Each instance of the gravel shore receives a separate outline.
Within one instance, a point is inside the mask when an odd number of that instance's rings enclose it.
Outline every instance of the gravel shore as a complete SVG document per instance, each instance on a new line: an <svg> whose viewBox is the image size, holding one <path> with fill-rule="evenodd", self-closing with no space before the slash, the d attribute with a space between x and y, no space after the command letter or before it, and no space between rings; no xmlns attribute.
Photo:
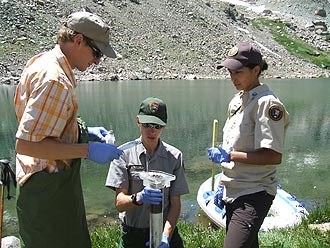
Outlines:
<svg viewBox="0 0 330 248"><path fill-rule="evenodd" d="M118 59L111 59L105 58L99 66L94 66L84 73L77 73L78 80L134 80L157 79L194 79L225 78L229 74L224 70L217 67L225 57L228 49L240 41L247 41L252 42L260 48L269 65L269 69L263 75L267 78L302 78L329 77L330 70L318 67L290 54L280 45L273 38L267 29L262 30L253 28L251 21L255 18L262 16L269 18L282 19L292 23L293 28L291 32L317 47L330 51L330 45L324 35L318 34L307 25L315 20L321 20L329 25L329 16L323 17L314 14L314 9L319 7L328 12L330 2L322 0L317 1L307 0L297 1L298 5L290 1L270 1L264 0L236 1L204 0L112 0L108 1L96 0L69 1L31 0L2 0L0 4L0 26L2 31L0 35L0 83L16 84L27 60L35 54L52 48L60 22L69 14L76 11L85 10L93 12L101 16L111 27L111 41L114 47L122 56ZM309 14L304 17L298 14L303 13L302 8ZM254 11L263 7L262 12Z"/></svg>

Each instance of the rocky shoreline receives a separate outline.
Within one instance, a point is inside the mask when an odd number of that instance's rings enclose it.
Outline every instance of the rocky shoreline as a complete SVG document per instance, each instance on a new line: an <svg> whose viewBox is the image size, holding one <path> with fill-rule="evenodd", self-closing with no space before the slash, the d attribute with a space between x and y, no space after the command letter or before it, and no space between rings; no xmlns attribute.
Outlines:
<svg viewBox="0 0 330 248"><path fill-rule="evenodd" d="M255 29L251 24L253 19L262 16L266 18L284 20L289 23L289 32L300 37L317 48L330 51L330 44L326 38L329 34L327 30L328 22L327 12L330 5L321 4L324 0L317 7L316 1L306 0L297 5L292 2L283 5L284 0L268 1L264 0L254 1L231 1L227 2L216 0L120 0L104 1L100 0L60 1L40 0L34 1L2 0L0 6L0 26L2 31L0 46L0 82L6 84L17 84L24 65L29 58L35 54L52 48L60 20L72 12L84 9L98 14L110 24L112 31L111 43L122 56L116 60L105 58L99 66L94 66L84 73L77 72L77 80L92 81L186 79L222 79L229 76L225 69L219 69L218 65L223 61L229 48L240 41L247 41L255 43L261 50L270 67L264 74L264 78L308 78L329 77L330 70L319 67L292 55L274 40L268 29ZM302 12L299 7L309 9L309 15L303 18L297 14ZM253 10L263 5L263 10L258 12ZM317 9L322 9L321 14L315 14Z"/></svg>

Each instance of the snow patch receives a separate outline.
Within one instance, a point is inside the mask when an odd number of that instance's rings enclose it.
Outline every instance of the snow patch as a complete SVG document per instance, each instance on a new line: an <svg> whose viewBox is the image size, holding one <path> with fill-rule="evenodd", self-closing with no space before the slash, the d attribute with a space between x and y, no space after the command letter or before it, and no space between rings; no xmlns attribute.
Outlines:
<svg viewBox="0 0 330 248"><path fill-rule="evenodd" d="M254 11L256 13L262 13L265 9L265 5L262 5L258 6L252 5L248 2L239 0L219 0L222 2L226 2L232 4L241 6L246 7L250 10Z"/></svg>

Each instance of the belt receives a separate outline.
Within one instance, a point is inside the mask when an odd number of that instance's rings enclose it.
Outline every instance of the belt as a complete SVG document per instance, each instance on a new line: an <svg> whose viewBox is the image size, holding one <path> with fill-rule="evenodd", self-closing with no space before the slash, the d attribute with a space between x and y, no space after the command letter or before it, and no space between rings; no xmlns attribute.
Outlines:
<svg viewBox="0 0 330 248"><path fill-rule="evenodd" d="M122 227L123 231L127 233L132 232L138 232L149 233L149 230L151 229L147 228L142 228L132 227L127 225L123 223L122 222Z"/></svg>

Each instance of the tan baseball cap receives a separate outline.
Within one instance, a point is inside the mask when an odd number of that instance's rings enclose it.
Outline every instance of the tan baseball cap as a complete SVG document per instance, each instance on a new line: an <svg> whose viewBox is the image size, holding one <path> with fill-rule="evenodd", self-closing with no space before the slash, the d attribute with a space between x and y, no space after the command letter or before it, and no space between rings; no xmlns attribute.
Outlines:
<svg viewBox="0 0 330 248"><path fill-rule="evenodd" d="M110 27L98 16L89 12L76 12L69 15L66 23L67 27L77 32L82 34L95 42L95 44L100 51L105 55L111 58L116 58L117 54L111 45L109 41Z"/></svg>

